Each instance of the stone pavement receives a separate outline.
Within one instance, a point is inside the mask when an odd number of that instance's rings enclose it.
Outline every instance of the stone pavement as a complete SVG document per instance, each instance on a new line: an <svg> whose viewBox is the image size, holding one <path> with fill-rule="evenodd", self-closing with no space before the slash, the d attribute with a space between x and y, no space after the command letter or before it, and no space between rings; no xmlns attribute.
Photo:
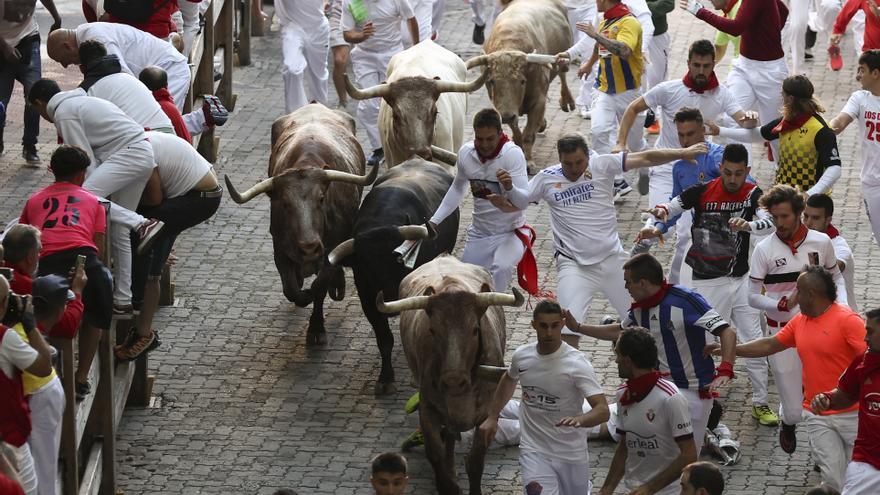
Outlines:
<svg viewBox="0 0 880 495"><path fill-rule="evenodd" d="M296 308L284 298L274 265L268 225L268 200L261 197L241 207L225 199L215 218L181 236L176 250L181 259L175 269L178 301L175 307L161 310L156 324L164 344L151 355L151 372L156 375L154 408L127 410L120 431L120 487L127 493L270 493L282 486L304 493L325 494L367 493L370 457L394 449L417 424L417 417L404 415L403 406L410 393L409 374L399 345L393 354L400 390L388 397L375 397L371 390L380 366L372 330L363 316L349 275L348 296L343 302L328 301L326 312L329 344L322 348L305 347L305 331L311 308ZM228 124L219 132L222 142L216 170L244 188L265 177L268 162L270 125L283 109L279 39L276 25L267 37L254 39L253 65L236 71L235 85L239 103ZM743 457L737 466L723 468L731 494L800 494L819 481L812 468L806 435L800 432L798 451L791 457L777 448L776 429L757 426L749 415L749 385L743 367L737 366L738 377L725 393L725 422L742 443ZM876 249L860 198L858 179L858 129L852 128L840 140L845 173L835 189L838 206L837 223L853 247L858 267L856 286L862 307L873 307L878 291L867 283L867 274L877 268ZM18 156L21 100L17 90L6 135L7 150L0 163L0 204L7 219L18 214L26 196L49 181L47 172L24 168ZM807 67L831 119L856 87L853 50L847 50L844 71L830 73L820 37L816 60ZM555 138L565 131L589 132L589 122L557 109L559 83L552 84L546 131L534 147L537 164L555 164ZM486 493L521 493L516 447L490 451L482 484ZM683 74L688 42L713 35L709 27L677 9L671 18L670 76ZM465 59L479 52L472 42L468 5L449 1L440 41ZM538 232L537 257L543 285L552 290L556 284L546 207L530 207L529 219ZM609 396L619 383L609 345L584 338L581 348L589 355ZM618 207L621 237L628 245L640 225L639 210L648 204L634 192ZM531 337L529 308L508 311L509 353ZM433 493L432 472L421 451L409 455L413 493ZM614 444L595 442L590 444L594 485L601 486L613 454ZM72 87L80 80L74 68L65 71L44 57L46 73ZM66 27L81 21L79 1L60 1ZM54 129L44 121L40 153L46 162L54 145ZM470 96L469 118L477 109L490 105L483 89ZM603 298L592 306L588 320L595 322L610 309ZM765 161L754 168L762 186L770 182ZM461 481L466 484L462 448L457 449ZM462 225L468 225L471 207L463 207ZM665 263L671 249L658 250Z"/></svg>

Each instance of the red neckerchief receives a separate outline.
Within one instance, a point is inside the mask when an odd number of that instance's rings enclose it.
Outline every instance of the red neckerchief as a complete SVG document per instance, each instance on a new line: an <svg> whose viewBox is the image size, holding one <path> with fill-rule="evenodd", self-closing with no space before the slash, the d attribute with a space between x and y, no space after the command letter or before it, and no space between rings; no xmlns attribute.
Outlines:
<svg viewBox="0 0 880 495"><path fill-rule="evenodd" d="M828 228L827 228L825 233L829 236L829 238L833 239L839 236L840 235L839 230L835 227L833 225L829 224Z"/></svg>
<svg viewBox="0 0 880 495"><path fill-rule="evenodd" d="M859 374L863 379L874 372L880 370L880 353L867 350L861 363L856 367Z"/></svg>
<svg viewBox="0 0 880 495"><path fill-rule="evenodd" d="M771 131L777 134L782 134L796 130L803 126L814 114L809 113L804 113L799 115L793 120L782 119Z"/></svg>
<svg viewBox="0 0 880 495"><path fill-rule="evenodd" d="M615 19L630 14L631 12L626 5L621 2L609 9L604 12L604 20Z"/></svg>
<svg viewBox="0 0 880 495"><path fill-rule="evenodd" d="M648 309L657 306L664 297L668 291L674 285L667 283L665 279L662 283L661 288L653 295L640 301L636 301L631 305L631 309Z"/></svg>
<svg viewBox="0 0 880 495"><path fill-rule="evenodd" d="M728 4L721 11L725 14L729 14L731 10L732 10L739 0L729 0Z"/></svg>
<svg viewBox="0 0 880 495"><path fill-rule="evenodd" d="M661 373L657 371L653 371L644 375L626 381L627 389L620 399L621 405L627 405L639 402L647 396L655 386L657 382L661 377Z"/></svg>
<svg viewBox="0 0 880 495"><path fill-rule="evenodd" d="M683 80L683 84L692 91L698 94L702 94L707 91L710 91L720 86L716 75L713 71L706 85L702 87L698 87L695 85L693 80L690 76L689 72L684 76Z"/></svg>
<svg viewBox="0 0 880 495"><path fill-rule="evenodd" d="M502 132L501 137L497 146L495 150L488 156L484 156L480 153L479 149L476 145L476 140L475 143L475 150L476 150L481 163L485 163L490 160L496 158L500 153L505 143L507 143L509 140L506 134Z"/></svg>
<svg viewBox="0 0 880 495"><path fill-rule="evenodd" d="M167 88L160 88L155 91L151 92L153 96L156 101L168 101L174 103L173 97L170 93Z"/></svg>
<svg viewBox="0 0 880 495"><path fill-rule="evenodd" d="M808 230L802 222L799 226L797 231L793 235L791 240L786 240L778 237L778 232L777 237L788 246L791 250L793 254L797 254L797 248L804 240L807 234Z"/></svg>

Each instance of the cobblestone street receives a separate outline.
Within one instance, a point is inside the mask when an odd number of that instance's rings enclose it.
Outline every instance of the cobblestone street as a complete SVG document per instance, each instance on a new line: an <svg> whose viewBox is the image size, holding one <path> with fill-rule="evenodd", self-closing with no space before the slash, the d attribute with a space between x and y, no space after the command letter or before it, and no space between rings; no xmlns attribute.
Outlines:
<svg viewBox="0 0 880 495"><path fill-rule="evenodd" d="M398 392L382 397L373 396L373 383L379 372L379 357L371 327L363 316L349 271L346 300L325 305L328 344L322 348L306 347L305 334L311 308L297 308L285 299L272 258L268 198L258 198L240 207L226 197L214 218L180 236L175 250L180 259L174 270L178 304L160 310L156 325L164 344L149 356L151 372L156 375L154 408L126 410L119 432L120 488L128 494L270 493L285 486L306 494L367 494L370 457L396 448L417 425L417 415L406 416L403 404L413 392L399 340L394 352ZM267 176L270 125L283 111L280 43L277 23L266 37L253 39L253 65L236 70L234 81L237 105L228 122L218 133L222 140L216 172L229 175L241 191ZM723 394L726 411L723 420L743 446L739 464L724 468L730 494L799 495L820 481L812 469L807 435L799 431L797 452L790 456L778 447L776 429L758 426L749 413L751 391L743 365L737 365L737 378ZM859 190L859 127L853 126L839 139L844 174L835 187L836 223L856 255L856 292L862 309L876 307L880 292L866 277L880 265ZM27 196L50 181L48 171L25 168L20 153L22 96L17 85L5 133L6 151L0 160L0 211L5 219L17 216ZM856 88L854 53L849 35L844 42L844 69L838 73L827 69L826 36L821 34L808 72L827 111L826 121L835 115ZM558 109L559 82L551 84L545 133L537 138L534 161L543 166L556 163L555 139L568 130L589 133L589 121ZM485 494L521 494L517 447L489 451L483 481ZM684 75L688 43L702 37L715 37L709 26L678 9L670 16L671 45L669 78ZM471 42L470 9L458 0L448 2L439 42L465 59L480 52ZM548 213L545 206L530 207L528 215L539 236L536 253L543 288L556 289ZM585 337L580 348L589 355L609 398L619 383L610 346ZM621 237L628 248L641 224L639 210L649 205L635 190L618 207ZM508 358L514 349L532 337L530 308L508 309ZM434 493L431 468L420 449L409 455L412 494ZM612 443L590 442L593 486L601 486L613 454ZM44 56L44 77L59 78L67 90L82 79L76 67L62 68ZM39 150L45 165L55 145L55 128L43 121ZM66 28L82 22L79 1L58 2ZM468 122L475 111L490 104L484 88L469 96ZM588 320L595 323L610 309L603 298L593 303ZM470 199L462 210L461 233L456 253L460 253L471 210ZM765 190L771 181L764 160L752 168ZM37 11L44 36L50 23L44 10ZM458 448L458 471L464 483L463 448ZM719 65L719 78L724 81L730 56ZM656 251L667 263L672 243ZM771 406L776 407L775 385L771 385ZM362 129L358 135L369 153ZM473 135L468 123L465 139Z"/></svg>

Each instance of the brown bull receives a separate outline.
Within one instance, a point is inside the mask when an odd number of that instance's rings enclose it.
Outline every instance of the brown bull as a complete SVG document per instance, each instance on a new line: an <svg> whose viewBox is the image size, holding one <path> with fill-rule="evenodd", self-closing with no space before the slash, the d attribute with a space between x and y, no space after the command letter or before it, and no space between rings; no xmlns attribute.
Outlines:
<svg viewBox="0 0 880 495"><path fill-rule="evenodd" d="M232 199L241 205L265 192L270 198L270 231L273 241L275 263L280 276L285 296L299 307L314 303L308 329L307 342L311 344L326 344L323 311L323 301L328 292L335 301L344 298L345 282L343 269L326 264L326 255L341 242L351 237L363 187L372 183L376 176L378 167L374 167L368 175L364 175L365 161L363 152L355 136L355 121L346 113L329 109L319 103L312 103L276 120L272 125L269 177L239 195L227 175L226 182ZM303 289L303 280L312 275L318 275L309 289Z"/></svg>
<svg viewBox="0 0 880 495"><path fill-rule="evenodd" d="M521 147L528 162L530 171L534 170L532 151L536 134L546 128L545 109L549 83L560 73L554 55L570 48L572 37L565 7L559 0L514 0L508 2L504 11L499 14L484 45L484 54L471 59L467 63L467 69L482 65L486 66L489 73L485 85L495 108L501 115L504 122L510 126L514 142ZM562 75L560 104L563 111L575 110L575 102ZM528 118L525 128L520 132L517 118L526 114Z"/></svg>
<svg viewBox="0 0 880 495"><path fill-rule="evenodd" d="M377 305L383 313L400 313L400 331L402 344L413 379L420 392L419 412L421 429L424 435L426 454L434 470L437 490L441 495L462 493L457 483L454 454L454 442L459 433L475 429L486 417L497 381L478 379L478 374L492 371L504 365L504 353L506 346L505 316L501 306L520 306L524 298L515 288L512 294L491 292L491 277L485 269L462 262L451 256L441 256L423 265L405 277L400 284L400 300L385 303L380 292ZM471 495L481 493L481 479L487 446L481 435L475 435L466 463Z"/></svg>

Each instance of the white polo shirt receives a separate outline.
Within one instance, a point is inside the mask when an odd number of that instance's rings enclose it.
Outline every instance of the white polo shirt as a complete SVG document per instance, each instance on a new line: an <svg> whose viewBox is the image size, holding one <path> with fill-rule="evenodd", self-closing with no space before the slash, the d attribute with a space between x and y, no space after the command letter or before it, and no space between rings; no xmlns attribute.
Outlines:
<svg viewBox="0 0 880 495"><path fill-rule="evenodd" d="M114 104L133 120L146 129L169 129L173 131L173 126L170 120L147 87L139 80L130 74L122 72L102 77L88 89L86 94L106 100Z"/></svg>
<svg viewBox="0 0 880 495"><path fill-rule="evenodd" d="M865 90L860 90L853 93L841 111L860 124L862 136L861 145L862 166L860 176L862 184L873 186L880 186L880 144L878 140L880 136L880 98Z"/></svg>
<svg viewBox="0 0 880 495"><path fill-rule="evenodd" d="M723 115L733 116L742 109L731 92L723 85L709 91L698 93L688 88L680 78L663 82L653 87L644 94L644 99L649 108L663 108L660 114L661 132L654 147L659 148L679 148L680 144L674 122L674 116L683 107L690 107L699 109L705 121L716 121Z"/></svg>
<svg viewBox="0 0 880 495"><path fill-rule="evenodd" d="M588 463L589 457L587 449L587 429L555 426L562 418L581 415L584 399L596 395L603 394L592 366L584 353L562 342L558 350L548 355L542 355L537 352L537 342L520 346L514 353L507 373L513 378L519 380L522 390L521 408L520 412L521 432L520 451L533 452L569 463Z"/></svg>
<svg viewBox="0 0 880 495"><path fill-rule="evenodd" d="M591 265L606 259L609 255L623 251L619 238L613 187L614 176L624 170L625 154L599 155L591 151L587 171L575 181L570 181L564 176L561 164L546 168L533 177L529 183L529 201L536 203L543 199L550 208L551 227L554 239L554 248L559 254L575 261L581 265Z"/></svg>
<svg viewBox="0 0 880 495"><path fill-rule="evenodd" d="M166 198L173 198L181 196L192 190L197 183L206 175L211 168L211 164L204 159L187 141L173 134L158 132L146 132L152 146L163 193Z"/></svg>
<svg viewBox="0 0 880 495"><path fill-rule="evenodd" d="M796 248L796 253L774 233L756 243L750 262L750 279L763 284L766 296L777 300L791 295L795 289L797 280L803 268L808 265L821 265L830 271L835 278L840 276L837 264L837 258L831 240L826 234L808 229L805 238ZM781 323L789 321L800 312L794 301L789 301L790 311L784 312L774 309L765 310L767 317ZM838 294L838 300L842 299Z"/></svg>
<svg viewBox="0 0 880 495"><path fill-rule="evenodd" d="M628 454L625 465L624 485L629 492L643 485L664 471L681 452L676 440L692 438L693 432L687 399L672 382L660 378L651 391L641 401L626 405L621 405L620 400L628 388L625 383L618 388L617 395L618 403L617 432L624 435L622 439L626 444ZM673 495L680 492L677 480L656 493L663 495Z"/></svg>
<svg viewBox="0 0 880 495"><path fill-rule="evenodd" d="M359 51L367 51L377 53L387 53L402 50L401 22L414 17L414 10L409 0L360 0L366 7L368 14L367 20L362 23L357 23L350 9L352 0L343 0L341 26L343 32L361 28L367 22L372 22L375 32L373 36L362 42L354 45L353 53Z"/></svg>

